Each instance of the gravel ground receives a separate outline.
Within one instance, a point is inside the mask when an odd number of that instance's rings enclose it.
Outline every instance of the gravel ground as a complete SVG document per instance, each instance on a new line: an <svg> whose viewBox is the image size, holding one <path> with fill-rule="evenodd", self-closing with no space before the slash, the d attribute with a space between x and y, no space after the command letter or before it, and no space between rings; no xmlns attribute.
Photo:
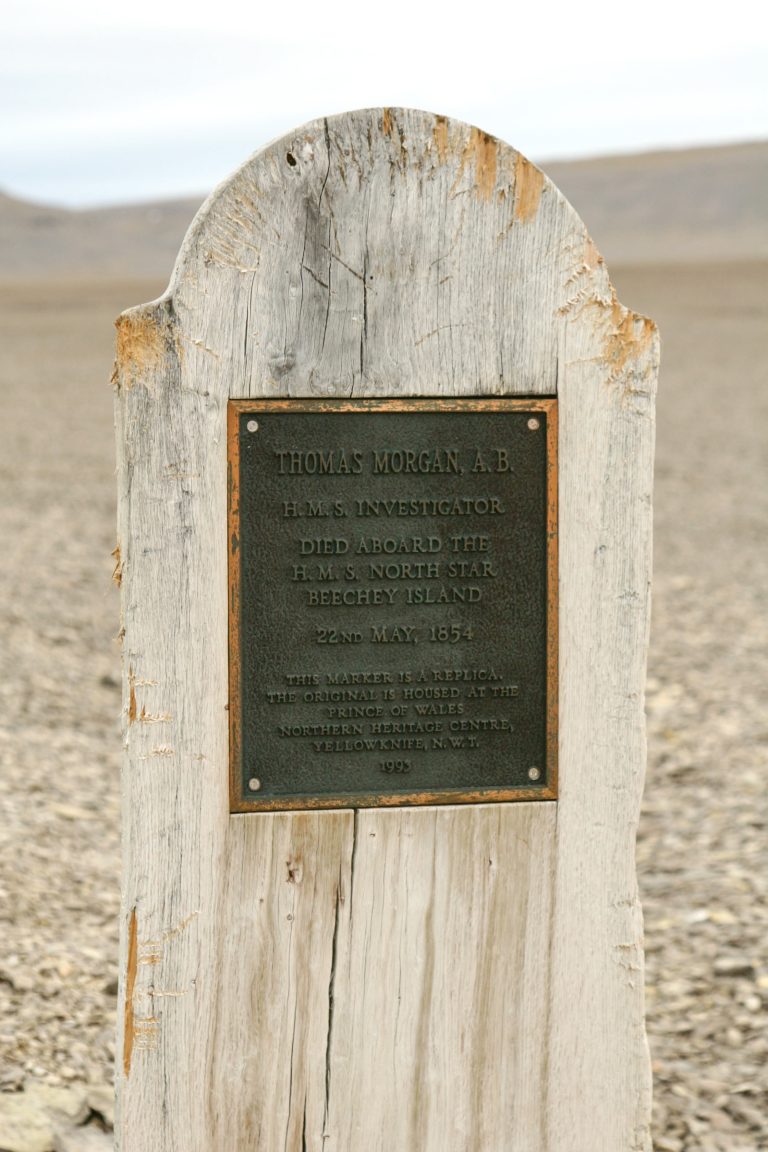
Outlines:
<svg viewBox="0 0 768 1152"><path fill-rule="evenodd" d="M622 300L659 321L664 345L659 411L654 614L648 685L649 768L637 857L646 917L648 1027L655 1077L654 1138L657 1152L757 1152L768 1148L768 866L766 767L768 712L765 701L768 489L766 459L768 391L765 386L766 265L623 269L613 274ZM115 1019L119 862L119 670L117 593L110 581L114 540L114 459L111 392L112 320L120 309L158 294L158 283L78 283L0 286L0 1010L0 1150L81 1152L109 1146L109 1096Z"/></svg>

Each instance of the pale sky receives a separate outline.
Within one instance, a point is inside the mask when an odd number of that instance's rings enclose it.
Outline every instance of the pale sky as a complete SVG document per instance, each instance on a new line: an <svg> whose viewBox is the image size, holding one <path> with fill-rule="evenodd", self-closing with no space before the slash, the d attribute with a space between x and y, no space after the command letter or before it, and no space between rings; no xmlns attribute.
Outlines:
<svg viewBox="0 0 768 1152"><path fill-rule="evenodd" d="M296 0L270 5L223 0L200 5L191 0L97 0L3 0L0 42L0 189L15 195L59 204L82 205L206 193L266 141L318 116L369 106L410 106L454 116L494 133L536 160L768 137L768 9L762 0L731 0L725 5L652 0L640 4L575 0L520 4L391 2L384 5Z"/></svg>

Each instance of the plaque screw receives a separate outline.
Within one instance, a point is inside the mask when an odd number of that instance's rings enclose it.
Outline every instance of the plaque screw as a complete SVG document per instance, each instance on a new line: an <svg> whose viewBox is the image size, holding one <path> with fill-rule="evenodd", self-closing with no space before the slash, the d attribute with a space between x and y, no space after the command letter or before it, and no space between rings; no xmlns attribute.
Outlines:
<svg viewBox="0 0 768 1152"><path fill-rule="evenodd" d="M535 781L539 779L541 775L541 770L537 767L533 766L528 769L528 776L530 780Z"/></svg>
<svg viewBox="0 0 768 1152"><path fill-rule="evenodd" d="M247 420L247 430L252 433L258 431L259 425L255 419Z"/></svg>
<svg viewBox="0 0 768 1152"><path fill-rule="evenodd" d="M259 778L253 777L248 782L248 787L250 791L259 791L261 788L261 782Z"/></svg>
<svg viewBox="0 0 768 1152"><path fill-rule="evenodd" d="M532 417L527 421L527 425L530 430L537 430L540 426L540 422L536 417Z"/></svg>

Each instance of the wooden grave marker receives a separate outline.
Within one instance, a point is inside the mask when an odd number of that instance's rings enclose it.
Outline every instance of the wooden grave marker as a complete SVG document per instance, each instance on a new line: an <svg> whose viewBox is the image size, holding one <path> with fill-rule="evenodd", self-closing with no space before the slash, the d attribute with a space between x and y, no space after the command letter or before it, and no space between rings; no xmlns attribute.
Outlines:
<svg viewBox="0 0 768 1152"><path fill-rule="evenodd" d="M165 296L119 317L116 377L124 690L124 876L117 1078L119 1147L125 1152L632 1152L649 1149L650 1071L644 1030L642 928L633 854L645 765L644 678L648 634L654 405L659 342L653 324L620 305L582 221L542 172L513 149L473 127L418 111L375 109L315 121L261 150L211 196L190 227Z"/></svg>

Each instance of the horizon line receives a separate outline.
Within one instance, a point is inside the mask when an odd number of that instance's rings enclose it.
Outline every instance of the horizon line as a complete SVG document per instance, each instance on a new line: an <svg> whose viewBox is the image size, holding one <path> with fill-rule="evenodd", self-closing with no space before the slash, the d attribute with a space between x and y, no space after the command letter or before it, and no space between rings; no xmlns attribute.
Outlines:
<svg viewBox="0 0 768 1152"><path fill-rule="evenodd" d="M79 202L65 202L53 200L40 200L15 191L8 183L0 184L0 196L31 207L76 214L92 211L170 206L181 202L196 201L202 204L218 185L226 180L263 147L269 145L271 139L247 155L240 164L231 169L206 191L202 190L143 196L132 199L119 198ZM554 155L540 160L525 156L546 173L548 165L574 165L646 158L763 145L768 144L768 135L722 139L686 144L660 144L634 149L600 152L590 152Z"/></svg>

